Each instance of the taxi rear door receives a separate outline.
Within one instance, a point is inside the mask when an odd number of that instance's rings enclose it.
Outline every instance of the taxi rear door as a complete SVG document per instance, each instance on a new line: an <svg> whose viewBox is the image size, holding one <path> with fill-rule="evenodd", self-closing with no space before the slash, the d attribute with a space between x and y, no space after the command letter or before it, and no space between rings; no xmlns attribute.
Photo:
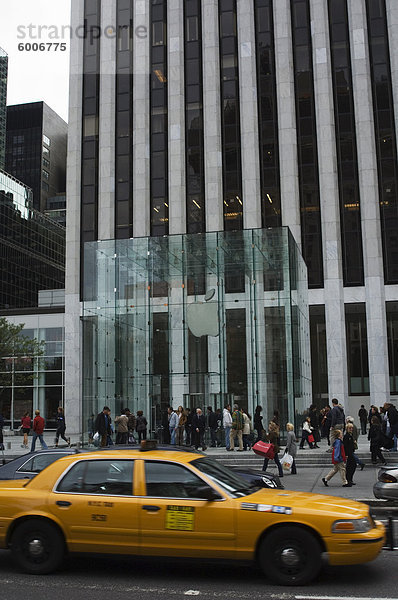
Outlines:
<svg viewBox="0 0 398 600"><path fill-rule="evenodd" d="M110 459L102 459L82 460L74 464L64 474L49 497L49 509L63 524L67 534L68 548L72 551L139 554L139 546L138 499L133 495L133 484L134 460Z"/></svg>
<svg viewBox="0 0 398 600"><path fill-rule="evenodd" d="M216 492L187 465L178 464L165 460L156 460L151 459L144 461L137 461L137 480L144 482L140 493L139 519L141 534L141 554L148 555L215 557L226 557L231 558L235 557L236 537L235 501L227 496L220 496L212 501L201 499L206 493L206 486L210 491Z"/></svg>

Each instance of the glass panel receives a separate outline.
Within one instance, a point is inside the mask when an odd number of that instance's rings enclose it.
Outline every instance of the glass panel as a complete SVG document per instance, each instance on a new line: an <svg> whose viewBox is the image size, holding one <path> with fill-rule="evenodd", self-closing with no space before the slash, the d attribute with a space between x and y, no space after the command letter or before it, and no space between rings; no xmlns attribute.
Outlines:
<svg viewBox="0 0 398 600"><path fill-rule="evenodd" d="M107 404L113 414L120 414L127 405L133 413L141 409L148 421L148 435L166 440L168 431L167 406L184 403L184 408L205 408L210 404L216 409L236 400L252 414L259 403L263 405L265 421L276 407L285 420L292 421L311 404L311 382L309 374L307 299L306 267L288 230L273 228L224 233L218 232L92 242L86 244L85 267L92 275L84 302L83 327L83 429L87 440L88 422ZM230 267L238 262L241 274L237 282L232 280ZM55 388L46 389L46 396Z"/></svg>

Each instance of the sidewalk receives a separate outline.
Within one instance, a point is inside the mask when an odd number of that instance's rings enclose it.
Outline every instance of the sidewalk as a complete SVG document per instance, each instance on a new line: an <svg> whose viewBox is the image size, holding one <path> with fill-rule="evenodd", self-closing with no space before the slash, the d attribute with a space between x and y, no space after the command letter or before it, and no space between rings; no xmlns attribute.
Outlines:
<svg viewBox="0 0 398 600"><path fill-rule="evenodd" d="M358 500L376 500L373 495L373 486L377 479L379 467L372 465L370 460L369 443L364 436L360 436L357 455L366 463L364 470L357 469L354 476L354 481L356 485L350 488L343 488L339 475L334 476L327 488L323 485L322 480L331 468L331 453L325 451L328 447L326 441L322 440L319 449L309 450L299 450L297 458L297 475L285 474L281 481L287 490L310 492L343 497ZM207 448L205 453L225 464L238 466L242 469L247 468L262 470L263 458L254 455L253 451L241 452L227 452L223 446L219 448ZM6 460L25 454L27 450L21 447L23 436L4 436L5 451L4 456ZM398 452L384 452L388 464L398 464ZM49 432L44 434L45 441L49 448L54 447L54 438L55 432ZM71 434L71 444L75 447L80 441L80 434ZM271 460L268 467L268 471L277 474L278 472L275 463ZM66 447L65 441L60 440L59 447ZM41 448L39 440L37 440L36 451ZM29 452L32 439L29 435ZM0 452L0 464L3 456ZM95 450L94 446L89 448Z"/></svg>

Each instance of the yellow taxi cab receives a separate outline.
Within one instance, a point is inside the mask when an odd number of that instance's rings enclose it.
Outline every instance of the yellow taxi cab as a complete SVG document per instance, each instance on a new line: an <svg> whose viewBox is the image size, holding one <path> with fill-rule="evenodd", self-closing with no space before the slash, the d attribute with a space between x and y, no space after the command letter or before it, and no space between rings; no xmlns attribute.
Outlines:
<svg viewBox="0 0 398 600"><path fill-rule="evenodd" d="M321 568L322 554L326 553L331 565L364 563L377 557L383 545L385 534L383 525L373 520L366 505L345 499L316 494L294 492L276 489L252 488L240 476L203 454L152 449L125 449L71 455L57 460L31 480L0 481L0 549L10 548L13 558L23 571L34 574L50 573L61 565L66 552L97 553L257 561L267 577L278 584L295 585L307 583L317 575Z"/></svg>

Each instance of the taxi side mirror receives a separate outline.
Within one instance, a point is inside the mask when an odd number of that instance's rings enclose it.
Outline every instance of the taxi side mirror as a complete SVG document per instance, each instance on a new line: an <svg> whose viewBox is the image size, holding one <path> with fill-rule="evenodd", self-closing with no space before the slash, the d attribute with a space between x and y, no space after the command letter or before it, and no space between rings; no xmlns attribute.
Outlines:
<svg viewBox="0 0 398 600"><path fill-rule="evenodd" d="M198 486L195 490L194 497L209 501L213 501L222 499L222 496L215 491L214 489L207 485L202 485L204 486Z"/></svg>

